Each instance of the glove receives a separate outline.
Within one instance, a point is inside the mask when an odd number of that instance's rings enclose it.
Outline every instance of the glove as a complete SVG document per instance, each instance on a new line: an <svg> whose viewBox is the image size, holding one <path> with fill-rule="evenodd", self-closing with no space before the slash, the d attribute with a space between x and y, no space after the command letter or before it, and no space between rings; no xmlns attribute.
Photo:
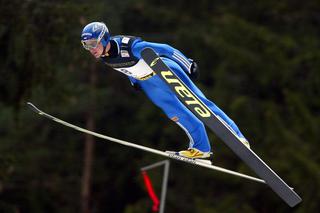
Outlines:
<svg viewBox="0 0 320 213"><path fill-rule="evenodd" d="M188 73L189 77L193 80L197 80L198 79L200 75L199 68L196 62L191 59L188 59L192 64L190 68L190 73Z"/></svg>

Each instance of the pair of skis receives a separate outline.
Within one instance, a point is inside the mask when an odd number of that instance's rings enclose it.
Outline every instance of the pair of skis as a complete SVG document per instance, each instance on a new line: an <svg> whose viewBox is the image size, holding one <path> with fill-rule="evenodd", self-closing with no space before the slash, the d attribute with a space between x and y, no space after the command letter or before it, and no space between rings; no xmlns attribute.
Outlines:
<svg viewBox="0 0 320 213"><path fill-rule="evenodd" d="M258 182L265 183L290 206L293 207L302 201L298 194L294 192L293 188L289 187L273 170L250 149L243 145L238 137L223 120L213 113L170 69L151 48L147 48L142 51L141 55L144 60L157 75L165 81L172 90L186 107L215 133L229 148L253 170L261 179L250 176L205 163L191 159L186 158L147 147L114 138L84 129L64 121L46 113L40 110L31 103L28 103L32 110L41 115L61 124L85 133L107 140L149 152L166 157L203 167L237 176Z"/></svg>

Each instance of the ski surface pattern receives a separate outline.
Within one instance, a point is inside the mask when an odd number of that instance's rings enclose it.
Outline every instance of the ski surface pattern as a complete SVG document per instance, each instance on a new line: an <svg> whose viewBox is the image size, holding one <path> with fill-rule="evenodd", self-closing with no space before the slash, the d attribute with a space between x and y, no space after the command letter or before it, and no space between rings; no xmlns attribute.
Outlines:
<svg viewBox="0 0 320 213"><path fill-rule="evenodd" d="M216 115L192 92L179 78L161 59L151 48L146 48L141 52L141 56L150 67L171 89L177 96L182 103L209 128L244 162L261 178L265 180L272 190L280 197L292 208L302 201L299 195L280 178L271 168L250 149L243 145L239 138L233 131L220 117Z"/></svg>

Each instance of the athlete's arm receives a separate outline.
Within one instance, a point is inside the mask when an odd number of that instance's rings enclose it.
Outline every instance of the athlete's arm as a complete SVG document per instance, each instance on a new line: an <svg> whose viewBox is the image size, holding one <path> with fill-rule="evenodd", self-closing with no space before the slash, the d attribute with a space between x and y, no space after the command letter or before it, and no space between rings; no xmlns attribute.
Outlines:
<svg viewBox="0 0 320 213"><path fill-rule="evenodd" d="M141 58L141 52L143 49L148 47L153 49L160 57L165 57L170 59L174 61L179 64L184 71L189 74L191 73L191 69L193 64L191 59L189 59L185 56L178 50L166 44L155 43L143 41L138 42L134 43L132 47L133 53L136 57Z"/></svg>

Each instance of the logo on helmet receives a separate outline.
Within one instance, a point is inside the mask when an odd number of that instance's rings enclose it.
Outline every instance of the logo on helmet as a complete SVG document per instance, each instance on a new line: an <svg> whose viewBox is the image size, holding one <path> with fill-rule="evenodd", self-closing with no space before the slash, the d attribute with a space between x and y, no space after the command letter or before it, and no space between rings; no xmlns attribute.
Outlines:
<svg viewBox="0 0 320 213"><path fill-rule="evenodd" d="M99 24L97 24L93 25L93 29L92 27L93 32L97 31L99 28Z"/></svg>
<svg viewBox="0 0 320 213"><path fill-rule="evenodd" d="M82 34L83 40L86 40L89 36L89 39L92 35L92 33L84 33Z"/></svg>

